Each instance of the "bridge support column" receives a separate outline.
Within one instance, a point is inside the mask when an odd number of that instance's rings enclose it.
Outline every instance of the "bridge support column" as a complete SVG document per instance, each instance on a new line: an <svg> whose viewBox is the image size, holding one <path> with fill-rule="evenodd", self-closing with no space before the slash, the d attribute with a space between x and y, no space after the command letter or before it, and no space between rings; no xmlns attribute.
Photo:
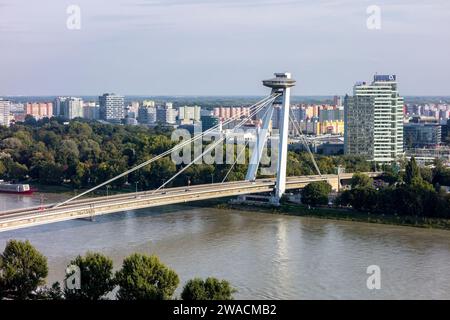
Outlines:
<svg viewBox="0 0 450 320"><path fill-rule="evenodd" d="M276 184L273 197L271 201L274 204L278 204L286 189L286 172L288 148L288 140L290 105L290 88L295 85L295 80L292 79L290 73L275 73L275 78L269 80L263 81L264 85L271 88L273 93L280 93L282 99L281 112L278 125L279 131L278 159Z"/></svg>
<svg viewBox="0 0 450 320"><path fill-rule="evenodd" d="M263 119L263 123L262 128L258 128L256 136L256 141L255 146L252 153L245 180L250 181L255 180L261 159L265 144L266 144L268 136L268 130L270 122L272 118L273 110L273 106L269 105L266 113Z"/></svg>
<svg viewBox="0 0 450 320"><path fill-rule="evenodd" d="M279 119L279 139L277 173L274 201L275 204L279 204L281 198L285 192L286 188L286 171L287 165L288 143L289 119L290 97L290 88L283 88L283 100L281 110L281 115ZM287 78L290 78L290 74L288 74Z"/></svg>

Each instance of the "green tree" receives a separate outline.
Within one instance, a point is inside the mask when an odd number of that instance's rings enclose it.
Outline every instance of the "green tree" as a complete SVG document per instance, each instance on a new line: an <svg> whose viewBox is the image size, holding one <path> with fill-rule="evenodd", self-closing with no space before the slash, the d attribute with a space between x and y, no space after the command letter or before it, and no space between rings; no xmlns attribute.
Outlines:
<svg viewBox="0 0 450 320"><path fill-rule="evenodd" d="M123 262L122 269L117 272L115 278L119 288L117 294L117 298L123 300L166 300L171 298L175 291L179 283L179 277L173 270L161 263L158 257L154 255L150 256L135 253L126 258Z"/></svg>
<svg viewBox="0 0 450 320"><path fill-rule="evenodd" d="M28 169L26 165L25 165L11 160L7 162L7 175L9 179L14 179L21 180L25 179L25 178L28 173Z"/></svg>
<svg viewBox="0 0 450 320"><path fill-rule="evenodd" d="M351 180L351 187L352 189L359 188L366 188L373 187L373 179L366 175L362 173L354 173Z"/></svg>
<svg viewBox="0 0 450 320"><path fill-rule="evenodd" d="M199 278L195 278L188 281L184 287L181 296L182 300L233 300L233 294L237 291L233 288L232 288L228 281L224 280L220 280L210 277L205 280Z"/></svg>
<svg viewBox="0 0 450 320"><path fill-rule="evenodd" d="M64 169L62 165L49 162L42 162L36 169L38 173L38 178L40 183L51 185L59 185L62 183L64 176L63 177Z"/></svg>
<svg viewBox="0 0 450 320"><path fill-rule="evenodd" d="M61 286L59 282L54 282L51 287L45 286L37 290L35 298L37 300L53 300L51 301L58 300L63 300L64 298L63 289L62 291Z"/></svg>
<svg viewBox="0 0 450 320"><path fill-rule="evenodd" d="M409 185L410 184L412 183L413 179L417 178L421 178L420 171L419 167L418 166L414 157L411 157L410 161L407 164L405 170L405 183Z"/></svg>
<svg viewBox="0 0 450 320"><path fill-rule="evenodd" d="M109 292L113 290L115 285L113 278L113 262L110 258L98 253L88 252L84 257L80 256L71 261L69 265L75 265L80 268L81 284L81 288L77 289L71 290L66 287L64 291L66 299L79 300L98 300L105 296ZM70 274L66 275L66 280L70 275Z"/></svg>
<svg viewBox="0 0 450 320"><path fill-rule="evenodd" d="M302 203L313 206L320 205L324 205L328 204L328 197L332 189L331 185L325 181L318 181L309 183L301 192Z"/></svg>
<svg viewBox="0 0 450 320"><path fill-rule="evenodd" d="M3 160L0 159L0 177L1 177L6 174L7 170L6 166L3 164Z"/></svg>
<svg viewBox="0 0 450 320"><path fill-rule="evenodd" d="M369 187L358 187L354 189L350 190L351 195L350 200L351 198L350 205L357 210L363 210L372 211L376 209L377 203L377 190L371 186Z"/></svg>
<svg viewBox="0 0 450 320"><path fill-rule="evenodd" d="M29 241L24 242L15 240L10 240L6 245L4 252L0 256L0 297L5 297L15 299L25 299L32 298L34 293L39 286L44 284L48 271L47 260L37 249L33 247Z"/></svg>

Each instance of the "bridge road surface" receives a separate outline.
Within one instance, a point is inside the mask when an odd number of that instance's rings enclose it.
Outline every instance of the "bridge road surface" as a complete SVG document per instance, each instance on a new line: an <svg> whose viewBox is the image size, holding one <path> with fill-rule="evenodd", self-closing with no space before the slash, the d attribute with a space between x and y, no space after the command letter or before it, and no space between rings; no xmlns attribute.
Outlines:
<svg viewBox="0 0 450 320"><path fill-rule="evenodd" d="M55 204L6 211L0 212L0 232L80 218L92 218L98 215L145 208L225 197L272 192L275 186L275 178L259 179L252 181L242 181L199 185L184 187L167 188L156 191L145 191L108 196L94 197L73 201L58 207L54 209ZM353 174L341 174L340 176L334 175L288 177L286 185L287 190L304 188L309 183L315 181L328 181L332 186L337 184L338 179L350 179ZM370 177L378 176L380 173L367 173Z"/></svg>

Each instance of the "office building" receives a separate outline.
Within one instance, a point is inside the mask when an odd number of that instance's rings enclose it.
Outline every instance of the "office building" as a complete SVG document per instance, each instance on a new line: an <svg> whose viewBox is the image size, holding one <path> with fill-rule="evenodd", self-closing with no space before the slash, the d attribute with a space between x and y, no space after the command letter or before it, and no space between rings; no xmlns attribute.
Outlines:
<svg viewBox="0 0 450 320"><path fill-rule="evenodd" d="M63 116L64 104L68 97L57 97L54 102L53 109L53 115L58 116Z"/></svg>
<svg viewBox="0 0 450 320"><path fill-rule="evenodd" d="M405 148L413 148L434 147L438 146L442 141L442 128L440 124L436 123L405 123L404 126L404 138Z"/></svg>
<svg viewBox="0 0 450 320"><path fill-rule="evenodd" d="M346 96L344 100L345 114L345 154L366 156L370 160L378 162L390 162L395 161L403 155L403 111L404 105L403 98L399 96L396 79L396 75L375 75L374 80L370 85L363 82L357 83L354 87L353 96Z"/></svg>
<svg viewBox="0 0 450 320"><path fill-rule="evenodd" d="M81 98L73 97L57 97L54 102L53 115L69 120L75 118L84 116L83 105L83 101Z"/></svg>
<svg viewBox="0 0 450 320"><path fill-rule="evenodd" d="M183 106L178 108L178 120L180 124L192 124L196 122L199 122L201 117L201 107L199 106Z"/></svg>
<svg viewBox="0 0 450 320"><path fill-rule="evenodd" d="M82 118L83 116L83 100L80 98L76 98L72 97L68 99L67 99L64 104L64 118L70 120L76 118Z"/></svg>
<svg viewBox="0 0 450 320"><path fill-rule="evenodd" d="M125 118L124 96L117 95L112 93L106 93L99 97L100 113L100 119L107 121L115 122L119 122Z"/></svg>
<svg viewBox="0 0 450 320"><path fill-rule="evenodd" d="M325 107L319 110L319 115L318 117L320 122L329 121L343 121L344 119L344 108L342 107Z"/></svg>
<svg viewBox="0 0 450 320"><path fill-rule="evenodd" d="M155 101L151 100L145 100L142 102L142 106L147 107L155 107Z"/></svg>
<svg viewBox="0 0 450 320"><path fill-rule="evenodd" d="M208 130L218 125L220 120L219 119L217 116L211 115L203 115L201 116L202 130L204 131Z"/></svg>
<svg viewBox="0 0 450 320"><path fill-rule="evenodd" d="M6 100L0 99L0 125L5 126L9 126L11 118L10 113L11 102L8 100Z"/></svg>
<svg viewBox="0 0 450 320"><path fill-rule="evenodd" d="M156 123L156 109L154 106L148 105L143 105L139 107L138 112L138 117L137 119L140 124L150 125Z"/></svg>
<svg viewBox="0 0 450 320"><path fill-rule="evenodd" d="M83 117L90 120L96 120L100 119L100 109L99 104L98 104L95 102L86 102L84 103L83 112Z"/></svg>
<svg viewBox="0 0 450 320"><path fill-rule="evenodd" d="M214 116L215 116L223 120L225 120L234 117L238 118L242 118L246 117L250 115L250 108L246 107L215 107L213 111Z"/></svg>
<svg viewBox="0 0 450 320"><path fill-rule="evenodd" d="M156 113L156 120L158 123L165 124L174 124L176 123L176 119L177 113L175 109L173 109L173 107L172 103L166 103L165 106L161 106L157 108Z"/></svg>

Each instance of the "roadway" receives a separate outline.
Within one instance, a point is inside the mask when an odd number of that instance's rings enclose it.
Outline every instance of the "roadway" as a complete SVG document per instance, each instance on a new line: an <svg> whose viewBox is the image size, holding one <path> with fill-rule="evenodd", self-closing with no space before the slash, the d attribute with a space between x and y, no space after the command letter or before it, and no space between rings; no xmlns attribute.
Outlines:
<svg viewBox="0 0 450 320"><path fill-rule="evenodd" d="M153 207L174 204L225 197L272 192L275 186L275 179L270 178L266 179L258 179L254 182L244 181L209 184L161 189L157 191L146 191L98 197L94 197L76 200L55 208L55 204L12 210L0 212L0 232L39 225L81 218L92 218L98 215ZM299 189L314 181L327 181L336 187L338 175L311 176L289 177L286 183L286 190ZM351 179L352 174L340 174L339 179ZM380 175L377 173L368 173L372 176Z"/></svg>

